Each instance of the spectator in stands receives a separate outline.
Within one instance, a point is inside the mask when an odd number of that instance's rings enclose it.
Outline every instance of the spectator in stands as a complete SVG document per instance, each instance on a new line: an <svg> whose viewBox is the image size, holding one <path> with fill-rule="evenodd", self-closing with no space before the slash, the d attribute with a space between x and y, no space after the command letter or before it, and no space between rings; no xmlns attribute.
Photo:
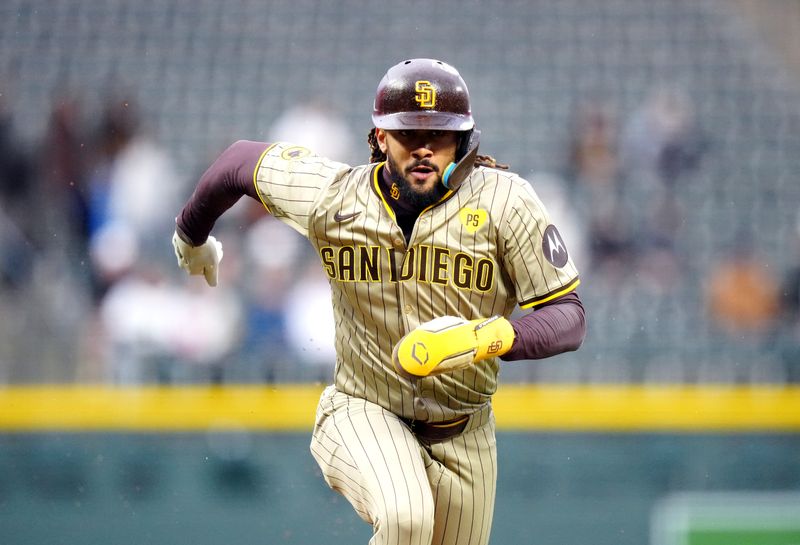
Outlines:
<svg viewBox="0 0 800 545"><path fill-rule="evenodd" d="M603 189L602 194L616 193L618 169L616 122L615 116L611 108L604 102L593 100L580 105L577 110L571 133L567 166L565 174L566 178L591 188Z"/></svg>
<svg viewBox="0 0 800 545"><path fill-rule="evenodd" d="M115 248L104 244L106 231L120 232L127 231L133 238L133 245L143 258L168 260L171 256L163 250L160 239L169 228L180 187L171 159L141 127L141 120L132 100L112 98L106 106L98 133L98 157L90 183L90 207L89 220L91 253L96 275L96 294L99 298L116 279L120 271L104 268L104 264L115 262L104 258L104 252L116 252Z"/></svg>
<svg viewBox="0 0 800 545"><path fill-rule="evenodd" d="M172 283L159 267L146 263L138 263L130 267L108 290L99 307L99 322L106 379L112 382L125 384L195 382L221 382L227 358L238 344L241 327L241 302L231 289L224 287L219 290L198 290L199 285L190 280L179 284Z"/></svg>
<svg viewBox="0 0 800 545"><path fill-rule="evenodd" d="M761 259L752 240L746 235L740 235L736 240L730 253L713 267L708 276L707 295L707 306L712 327L720 342L720 346L727 350L729 357L738 360L750 359L749 363L755 363L752 358L765 348L765 344L772 336L779 313L778 285L769 268L769 264Z"/></svg>
<svg viewBox="0 0 800 545"><path fill-rule="evenodd" d="M245 282L241 287L246 321L241 353L238 357L258 379L273 382L287 363L280 355L287 353L286 348L289 342L287 336L286 303L290 290L298 281L298 272L304 260L304 240L300 234L288 229L272 216L263 214L263 209L255 209L247 202L248 209L256 214L258 219L253 221L247 230L242 250L243 258L248 264L245 269L255 271L256 281ZM269 250L265 249L264 240L269 240Z"/></svg>
<svg viewBox="0 0 800 545"><path fill-rule="evenodd" d="M78 98L73 96L57 98L53 103L47 129L41 145L39 167L44 190L41 195L54 222L58 224L55 228L65 240L59 241L66 246L67 253L74 261L85 262L88 251L89 239L89 197L88 183L91 148L88 144L88 135L81 116L81 104Z"/></svg>
<svg viewBox="0 0 800 545"><path fill-rule="evenodd" d="M634 244L637 266L643 280L649 287L666 294L679 286L685 267L676 252L676 244L686 216L681 191L681 180L697 168L706 148L705 137L696 119L693 102L687 94L672 85L654 86L641 106L633 112L623 128L620 143L620 172L623 188L622 192L624 216L629 219L632 232L636 234Z"/></svg>
<svg viewBox="0 0 800 545"><path fill-rule="evenodd" d="M621 166L626 177L633 177L637 183L649 183L656 182L671 188L685 174L696 168L706 148L705 139L696 121L693 103L687 94L676 88L668 86L659 86L652 90L640 108L634 111L623 130L620 151Z"/></svg>
<svg viewBox="0 0 800 545"><path fill-rule="evenodd" d="M34 190L33 164L29 153L21 144L14 130L10 112L7 110L0 94L0 287L18 288L26 282L29 277L35 256L35 247L36 225L30 212L33 208Z"/></svg>
<svg viewBox="0 0 800 545"><path fill-rule="evenodd" d="M587 243L590 261L589 267L597 278L612 284L620 283L632 260L633 234L621 207L617 149L617 132L615 115L608 105L599 101L588 101L577 109L569 146L565 177L574 188L576 206L587 223Z"/></svg>

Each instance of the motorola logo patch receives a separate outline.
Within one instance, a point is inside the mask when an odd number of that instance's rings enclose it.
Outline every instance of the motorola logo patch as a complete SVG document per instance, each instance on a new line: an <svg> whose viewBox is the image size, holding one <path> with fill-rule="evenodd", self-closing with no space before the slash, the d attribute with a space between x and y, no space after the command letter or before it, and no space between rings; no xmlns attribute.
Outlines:
<svg viewBox="0 0 800 545"><path fill-rule="evenodd" d="M548 262L557 268L561 268L567 264L569 258L567 250L563 240L560 234L555 226L551 224L545 229L543 240L543 253Z"/></svg>

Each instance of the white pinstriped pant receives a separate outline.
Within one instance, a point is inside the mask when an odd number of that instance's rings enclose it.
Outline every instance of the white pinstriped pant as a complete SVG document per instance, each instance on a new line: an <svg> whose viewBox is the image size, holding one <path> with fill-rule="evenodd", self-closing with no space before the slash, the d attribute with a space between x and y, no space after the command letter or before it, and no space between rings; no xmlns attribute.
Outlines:
<svg viewBox="0 0 800 545"><path fill-rule="evenodd" d="M361 518L373 526L374 534L369 543L373 545L487 545L489 538L495 501L497 466L494 417L490 414L483 424L446 441L429 444L420 442L398 416L371 402L344 394L329 386L321 396L310 448L329 486L347 498Z"/></svg>

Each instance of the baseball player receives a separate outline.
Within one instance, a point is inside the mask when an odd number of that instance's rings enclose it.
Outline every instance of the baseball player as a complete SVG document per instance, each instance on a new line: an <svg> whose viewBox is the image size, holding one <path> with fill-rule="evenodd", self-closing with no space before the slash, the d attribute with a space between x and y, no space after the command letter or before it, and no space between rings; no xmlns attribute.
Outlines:
<svg viewBox="0 0 800 545"><path fill-rule="evenodd" d="M455 68L438 60L417 58L404 61L389 69L378 85L372 117L375 126L370 132L371 163L354 167L314 155L310 150L288 143L236 142L213 163L178 216L173 243L180 266L215 286L223 247L210 233L216 219L244 195L260 200L268 212L307 237L316 250L331 287L336 326L336 361L334 381L321 395L310 448L328 485L348 499L359 516L374 528L371 544L440 545L486 544L489 539L496 489L497 463L491 398L497 387L501 356L504 360L539 359L579 348L585 334L584 310L576 292L580 279L562 238L530 184L517 175L501 169L491 157L478 155L479 134L472 116L467 86ZM517 319L508 319L517 306L529 310Z"/></svg>

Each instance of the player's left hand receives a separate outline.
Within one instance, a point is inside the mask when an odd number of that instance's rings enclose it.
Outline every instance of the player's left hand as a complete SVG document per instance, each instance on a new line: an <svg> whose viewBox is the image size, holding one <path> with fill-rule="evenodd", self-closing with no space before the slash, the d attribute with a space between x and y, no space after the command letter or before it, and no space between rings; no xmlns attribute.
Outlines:
<svg viewBox="0 0 800 545"><path fill-rule="evenodd" d="M515 335L512 325L508 320L500 316L469 321L458 317L444 316L422 324L406 335L398 342L393 351L393 364L398 373L408 378L418 378L440 374L466 368L481 360L491 357L501 356L511 349Z"/></svg>
<svg viewBox="0 0 800 545"><path fill-rule="evenodd" d="M181 238L177 231L173 235L172 241L176 257L178 261L178 265L185 270L191 275L204 275L205 279L209 286L213 287L217 285L219 264L223 256L222 245L213 236L209 236L205 242L198 246L192 246Z"/></svg>

